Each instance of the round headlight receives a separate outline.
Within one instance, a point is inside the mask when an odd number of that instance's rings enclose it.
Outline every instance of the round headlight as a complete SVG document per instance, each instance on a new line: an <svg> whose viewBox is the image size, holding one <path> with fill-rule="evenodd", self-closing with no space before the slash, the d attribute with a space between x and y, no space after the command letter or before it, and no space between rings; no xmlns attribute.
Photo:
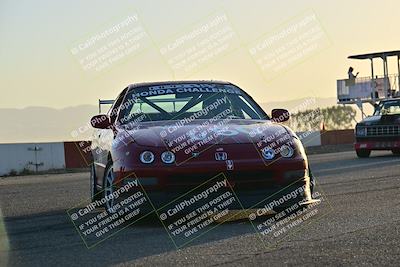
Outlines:
<svg viewBox="0 0 400 267"><path fill-rule="evenodd" d="M150 151L145 151L140 154L140 160L142 163L149 164L153 162L155 158L154 154Z"/></svg>
<svg viewBox="0 0 400 267"><path fill-rule="evenodd" d="M357 127L356 130L356 135L359 136L366 136L367 134L367 129L364 127Z"/></svg>
<svg viewBox="0 0 400 267"><path fill-rule="evenodd" d="M161 154L161 159L164 163L169 164L173 163L175 161L175 157L174 153L173 153L169 151L166 151Z"/></svg>
<svg viewBox="0 0 400 267"><path fill-rule="evenodd" d="M264 158L264 159L269 160L273 159L275 155L275 151L271 148L267 147L263 149L262 150L262 154Z"/></svg>
<svg viewBox="0 0 400 267"><path fill-rule="evenodd" d="M282 145L284 146L281 146L280 151L280 155L285 158L289 158L293 156L294 152L294 149L290 146L286 145Z"/></svg>

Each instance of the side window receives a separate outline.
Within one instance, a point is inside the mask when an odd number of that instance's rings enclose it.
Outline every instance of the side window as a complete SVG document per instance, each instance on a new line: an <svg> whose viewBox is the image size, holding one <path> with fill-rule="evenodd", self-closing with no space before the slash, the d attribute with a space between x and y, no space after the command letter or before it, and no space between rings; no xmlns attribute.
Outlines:
<svg viewBox="0 0 400 267"><path fill-rule="evenodd" d="M113 105L110 109L108 113L109 116L112 123L114 123L117 117L119 108L121 105L126 93L127 89L126 87L120 94L117 98Z"/></svg>

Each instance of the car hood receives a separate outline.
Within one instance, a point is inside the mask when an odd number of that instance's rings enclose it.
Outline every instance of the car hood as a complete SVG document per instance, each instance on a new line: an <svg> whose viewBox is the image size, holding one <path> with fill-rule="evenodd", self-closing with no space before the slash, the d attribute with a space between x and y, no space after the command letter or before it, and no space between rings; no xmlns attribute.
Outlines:
<svg viewBox="0 0 400 267"><path fill-rule="evenodd" d="M365 126L380 125L389 125L393 124L400 125L400 115L396 114L398 115L381 115L371 116L366 118L357 125L361 126Z"/></svg>
<svg viewBox="0 0 400 267"><path fill-rule="evenodd" d="M136 143L142 146L163 147L167 146L171 147L191 140L192 144L202 141L208 144L236 144L253 143L265 140L272 142L285 134L291 134L284 126L264 120L240 120L236 119L226 123L220 123L223 121L217 121L209 124L204 120L197 120L193 122L183 124L178 121L154 122L147 122L129 126L125 125L121 128L121 132L128 135Z"/></svg>

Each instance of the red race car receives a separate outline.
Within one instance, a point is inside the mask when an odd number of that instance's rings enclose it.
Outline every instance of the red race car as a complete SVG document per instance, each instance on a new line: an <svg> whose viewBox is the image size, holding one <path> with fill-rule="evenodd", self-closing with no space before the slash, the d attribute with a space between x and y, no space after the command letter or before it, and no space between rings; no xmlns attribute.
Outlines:
<svg viewBox="0 0 400 267"><path fill-rule="evenodd" d="M127 87L117 97L107 115L96 115L91 120L91 124L96 129L91 147L93 158L90 184L92 200L105 199L104 204L109 212L115 204L112 196L114 192L131 181L138 181L155 210L184 195L197 194L193 190L219 176L223 178L219 184L230 189L238 200L233 207L238 209L259 208L267 206L275 211L297 203L301 206L316 202L311 198L314 182L302 143L293 131L280 123L289 120L289 111L282 109L273 109L271 119L248 94L235 85L227 82L205 81L180 81L178 82L161 82L134 84Z"/></svg>

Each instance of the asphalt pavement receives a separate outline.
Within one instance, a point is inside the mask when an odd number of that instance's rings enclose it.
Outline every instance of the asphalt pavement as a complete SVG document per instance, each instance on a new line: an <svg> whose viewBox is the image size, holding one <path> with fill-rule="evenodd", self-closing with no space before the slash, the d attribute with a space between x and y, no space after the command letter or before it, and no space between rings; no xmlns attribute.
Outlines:
<svg viewBox="0 0 400 267"><path fill-rule="evenodd" d="M66 211L88 198L88 173L74 173L0 178L0 266L97 266L124 265L169 266L198 265L202 266L229 265L241 266L324 265L387 265L398 266L400 259L400 157L393 156L390 152L373 152L370 159L358 159L353 151L340 153L318 154L310 156L311 167L317 180L316 192L319 192L323 200L317 207L314 214L297 225L293 225L286 233L273 238L265 238L257 229L257 225L265 220L261 218L251 223L245 219L236 220L216 226L199 238L177 249L163 225L153 216L149 216L129 226L103 242L89 249L85 245L67 214Z"/></svg>

